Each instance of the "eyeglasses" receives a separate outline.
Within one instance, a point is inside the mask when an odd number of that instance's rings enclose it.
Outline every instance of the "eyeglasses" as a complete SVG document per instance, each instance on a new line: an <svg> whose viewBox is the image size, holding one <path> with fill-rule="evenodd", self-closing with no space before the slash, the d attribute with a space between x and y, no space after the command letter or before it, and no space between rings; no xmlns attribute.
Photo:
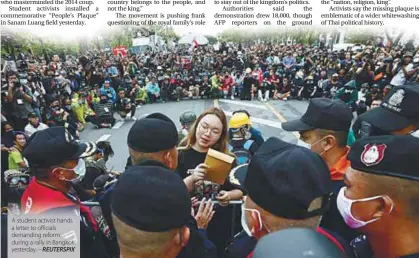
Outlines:
<svg viewBox="0 0 419 258"><path fill-rule="evenodd" d="M204 134L210 132L210 135L213 136L219 136L221 135L221 131L217 128L211 128L208 124L204 123L200 123L198 128L199 132Z"/></svg>

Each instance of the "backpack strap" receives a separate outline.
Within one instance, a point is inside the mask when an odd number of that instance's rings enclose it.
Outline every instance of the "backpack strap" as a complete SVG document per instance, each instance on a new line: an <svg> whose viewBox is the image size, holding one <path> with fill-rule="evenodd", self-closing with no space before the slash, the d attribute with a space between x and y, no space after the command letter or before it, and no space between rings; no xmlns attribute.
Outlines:
<svg viewBox="0 0 419 258"><path fill-rule="evenodd" d="M250 150L250 148L254 141L249 139L250 140L247 140L243 146L244 149L249 150Z"/></svg>
<svg viewBox="0 0 419 258"><path fill-rule="evenodd" d="M227 144L229 145L227 146L229 151L232 152L233 150L233 146L231 144Z"/></svg>

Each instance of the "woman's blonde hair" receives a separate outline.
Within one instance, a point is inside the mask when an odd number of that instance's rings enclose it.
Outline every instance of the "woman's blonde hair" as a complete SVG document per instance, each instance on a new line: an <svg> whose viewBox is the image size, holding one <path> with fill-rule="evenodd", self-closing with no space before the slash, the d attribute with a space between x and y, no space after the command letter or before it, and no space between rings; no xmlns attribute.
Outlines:
<svg viewBox="0 0 419 258"><path fill-rule="evenodd" d="M231 154L228 148L228 129L227 120L226 116L222 110L214 107L206 110L199 116L191 127L189 132L187 136L180 142L178 150L187 150L191 148L196 142L196 133L199 124L202 119L207 115L213 115L217 116L220 120L222 124L223 128L222 127L222 132L218 141L211 148L226 154Z"/></svg>

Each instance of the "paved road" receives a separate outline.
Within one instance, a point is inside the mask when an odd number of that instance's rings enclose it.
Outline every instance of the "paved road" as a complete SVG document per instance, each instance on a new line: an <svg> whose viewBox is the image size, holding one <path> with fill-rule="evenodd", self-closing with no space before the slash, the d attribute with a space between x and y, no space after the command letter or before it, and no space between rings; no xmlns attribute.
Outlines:
<svg viewBox="0 0 419 258"><path fill-rule="evenodd" d="M205 110L214 106L221 107L229 118L234 110L245 109L251 114L251 118L254 126L262 131L264 137L267 138L274 136L289 142L296 142L298 134L289 133L281 129L281 123L301 116L307 108L308 102L295 100L283 101L271 101L264 103L257 101L250 101L228 100L221 99L219 100L186 100L179 102L173 102L157 104L151 104L138 107L135 116L137 118L155 112L160 112L170 117L180 129L179 117L184 111L189 110L193 111L198 115ZM108 167L116 171L123 171L128 154L128 150L126 140L128 132L134 121L122 121L116 123L112 129L96 129L89 123L81 135L81 139L85 141L95 141L106 140L110 141L116 155L108 161Z"/></svg>

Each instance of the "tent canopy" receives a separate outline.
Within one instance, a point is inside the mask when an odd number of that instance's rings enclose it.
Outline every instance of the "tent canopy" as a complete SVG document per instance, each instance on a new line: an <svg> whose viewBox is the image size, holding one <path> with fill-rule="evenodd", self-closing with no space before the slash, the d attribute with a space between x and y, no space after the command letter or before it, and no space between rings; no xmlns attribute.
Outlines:
<svg viewBox="0 0 419 258"><path fill-rule="evenodd" d="M208 39L204 36L199 34L195 34L189 33L181 38L178 42L178 44L192 44L195 39L199 45L206 45L209 43Z"/></svg>

